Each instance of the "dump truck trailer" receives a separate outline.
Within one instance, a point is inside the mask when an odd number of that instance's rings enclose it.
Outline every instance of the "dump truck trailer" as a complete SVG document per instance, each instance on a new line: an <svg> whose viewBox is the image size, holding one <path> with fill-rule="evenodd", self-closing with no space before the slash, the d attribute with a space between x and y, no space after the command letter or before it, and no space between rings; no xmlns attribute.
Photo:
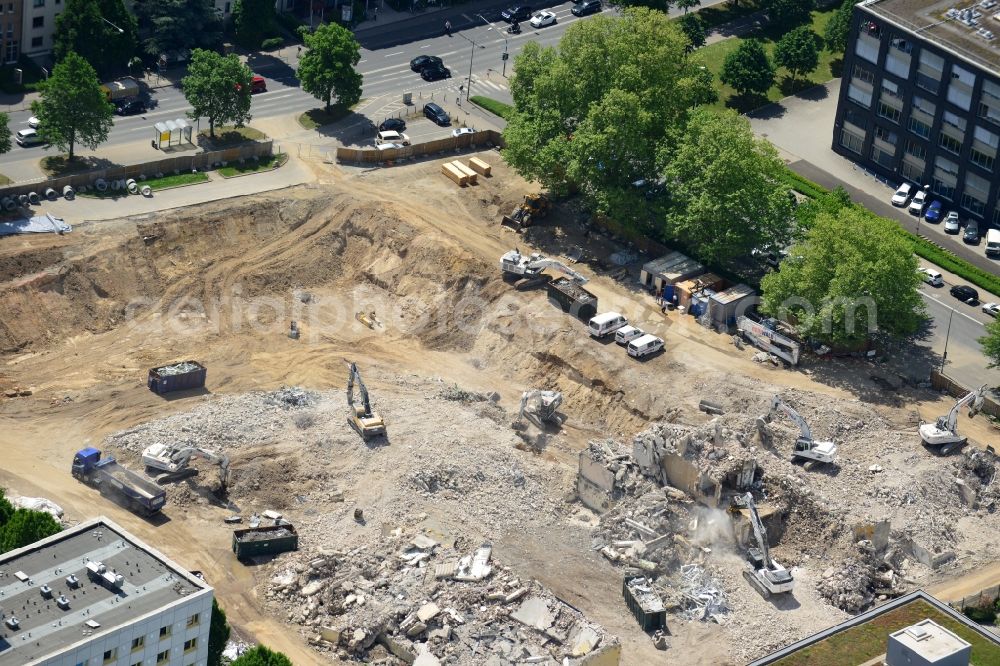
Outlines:
<svg viewBox="0 0 1000 666"><path fill-rule="evenodd" d="M287 523L273 526L265 526L235 530L232 539L232 549L237 558L241 561L252 557L277 554L298 549L298 535L293 525Z"/></svg>
<svg viewBox="0 0 1000 666"><path fill-rule="evenodd" d="M71 471L75 478L99 490L103 496L115 499L135 513L149 517L159 512L165 504L166 492L154 483L118 464L112 456L101 459L101 451L92 447L87 447L77 452L73 460Z"/></svg>
<svg viewBox="0 0 1000 666"><path fill-rule="evenodd" d="M150 390L158 394L163 394L174 391L204 387L208 370L197 361L190 360L150 369L148 374L147 385Z"/></svg>

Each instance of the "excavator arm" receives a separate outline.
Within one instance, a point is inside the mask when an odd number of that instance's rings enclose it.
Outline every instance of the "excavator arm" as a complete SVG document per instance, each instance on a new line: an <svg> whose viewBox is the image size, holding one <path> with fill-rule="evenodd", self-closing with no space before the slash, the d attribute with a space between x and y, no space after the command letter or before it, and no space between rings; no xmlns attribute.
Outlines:
<svg viewBox="0 0 1000 666"><path fill-rule="evenodd" d="M546 258L542 258L528 264L528 268L531 272L536 273L546 269L552 269L562 273L567 276L577 284L582 285L588 283L589 279L557 260Z"/></svg>
<svg viewBox="0 0 1000 666"><path fill-rule="evenodd" d="M769 421L778 410L784 412L800 429L801 438L813 442L810 428L806 422L796 410L782 400L780 396L775 395L772 400L771 408L768 417Z"/></svg>
<svg viewBox="0 0 1000 666"><path fill-rule="evenodd" d="M751 524L758 547L760 549L765 567L769 569L774 567L771 559L768 542L763 524L759 516L752 494L748 493L744 497L744 501L749 512Z"/></svg>

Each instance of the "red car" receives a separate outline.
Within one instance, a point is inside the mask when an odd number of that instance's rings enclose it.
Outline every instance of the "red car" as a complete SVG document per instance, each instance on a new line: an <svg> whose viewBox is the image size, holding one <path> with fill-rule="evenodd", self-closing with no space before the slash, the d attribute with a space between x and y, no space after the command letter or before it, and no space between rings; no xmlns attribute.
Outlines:
<svg viewBox="0 0 1000 666"><path fill-rule="evenodd" d="M262 76L254 75L252 79L251 93L253 94L262 92L266 92L266 81Z"/></svg>

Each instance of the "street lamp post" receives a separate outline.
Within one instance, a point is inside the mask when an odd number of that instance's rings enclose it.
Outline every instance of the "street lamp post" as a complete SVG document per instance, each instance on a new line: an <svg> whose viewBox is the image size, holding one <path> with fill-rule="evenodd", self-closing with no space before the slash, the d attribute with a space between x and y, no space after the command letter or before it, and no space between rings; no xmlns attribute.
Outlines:
<svg viewBox="0 0 1000 666"><path fill-rule="evenodd" d="M108 20L102 16L101 15L101 20L117 30L119 34L124 34L124 30L118 26Z"/></svg>
<svg viewBox="0 0 1000 666"><path fill-rule="evenodd" d="M465 36L460 33L455 33L467 41L469 41L471 45L468 84L466 90L466 100L469 101L471 90L473 66L474 53L477 45L474 41Z"/></svg>
<svg viewBox="0 0 1000 666"><path fill-rule="evenodd" d="M953 308L949 308L950 312L947 330L946 335L946 339L941 364L940 371L943 375L945 365L947 358L947 354L948 344L950 337L950 330L953 316L955 312Z"/></svg>
<svg viewBox="0 0 1000 666"><path fill-rule="evenodd" d="M506 65L508 57L508 38L488 20L480 14L476 15L486 22L490 29L495 31L504 39L505 47L502 57L503 66L502 71L502 76L506 77L505 70L506 72Z"/></svg>

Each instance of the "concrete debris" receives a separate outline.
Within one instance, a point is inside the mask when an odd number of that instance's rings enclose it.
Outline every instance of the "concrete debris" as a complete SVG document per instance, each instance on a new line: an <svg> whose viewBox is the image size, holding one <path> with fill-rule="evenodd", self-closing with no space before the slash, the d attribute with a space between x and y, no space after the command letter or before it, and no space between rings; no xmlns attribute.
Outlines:
<svg viewBox="0 0 1000 666"><path fill-rule="evenodd" d="M254 646L245 642L231 640L227 642L222 654L223 657L231 661L236 659Z"/></svg>
<svg viewBox="0 0 1000 666"><path fill-rule="evenodd" d="M440 397L446 400L455 401L466 403L479 402L485 402L491 397L487 394L466 390L461 388L457 384L446 388L439 393Z"/></svg>
<svg viewBox="0 0 1000 666"><path fill-rule="evenodd" d="M284 408L299 408L311 406L317 402L319 397L317 393L297 387L284 387L276 391L270 393L265 397L265 401L269 404Z"/></svg>
<svg viewBox="0 0 1000 666"><path fill-rule="evenodd" d="M706 620L710 619L722 625L725 620L723 616L729 612L725 592L720 583L703 568L695 564L682 565L680 569L682 580L682 592L684 600L684 616L690 620Z"/></svg>
<svg viewBox="0 0 1000 666"><path fill-rule="evenodd" d="M590 441L587 448L580 453L579 457L577 483L577 496L585 506L599 512L603 512L627 495L642 492L652 486L644 480L643 475L632 455L621 445L611 440Z"/></svg>
<svg viewBox="0 0 1000 666"><path fill-rule="evenodd" d="M537 597L533 597L523 601L519 608L510 616L514 619L529 627L534 628L540 631L546 631L552 624L554 619L549 610L547 600Z"/></svg>
<svg viewBox="0 0 1000 666"><path fill-rule="evenodd" d="M179 375L195 371L200 369L199 366L193 363L185 362L175 364L161 367L157 369L160 376L168 376Z"/></svg>

